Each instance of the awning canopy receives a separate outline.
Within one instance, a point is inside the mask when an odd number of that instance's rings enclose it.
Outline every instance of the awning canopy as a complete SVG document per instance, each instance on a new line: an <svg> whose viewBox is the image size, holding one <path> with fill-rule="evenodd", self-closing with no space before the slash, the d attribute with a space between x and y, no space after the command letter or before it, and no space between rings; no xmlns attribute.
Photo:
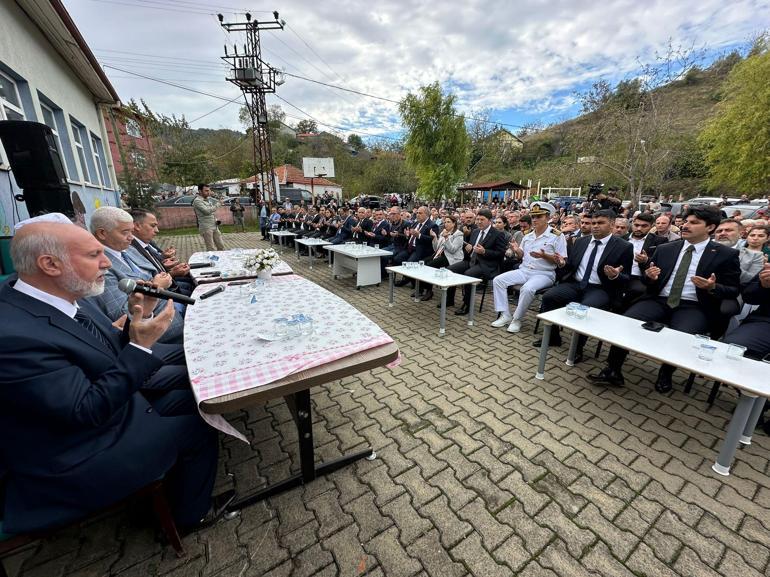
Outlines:
<svg viewBox="0 0 770 577"><path fill-rule="evenodd" d="M522 190L528 190L527 187L509 180L510 181L501 181L482 183L474 183L467 185L458 187L457 191L499 191Z"/></svg>

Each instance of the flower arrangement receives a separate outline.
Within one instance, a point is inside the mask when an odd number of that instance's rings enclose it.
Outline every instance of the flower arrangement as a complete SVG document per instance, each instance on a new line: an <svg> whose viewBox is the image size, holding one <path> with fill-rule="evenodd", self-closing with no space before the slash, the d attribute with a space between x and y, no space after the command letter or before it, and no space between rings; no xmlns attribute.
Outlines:
<svg viewBox="0 0 770 577"><path fill-rule="evenodd" d="M262 271L272 270L281 260L277 252L271 248L266 249L259 249L253 254L247 256L244 261L244 267L251 270Z"/></svg>

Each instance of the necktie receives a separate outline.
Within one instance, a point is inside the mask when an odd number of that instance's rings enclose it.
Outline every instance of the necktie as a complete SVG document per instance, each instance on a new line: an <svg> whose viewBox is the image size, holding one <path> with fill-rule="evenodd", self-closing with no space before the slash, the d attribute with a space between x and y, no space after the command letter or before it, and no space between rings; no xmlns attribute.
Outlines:
<svg viewBox="0 0 770 577"><path fill-rule="evenodd" d="M594 246L588 260L587 266L583 276L579 283L579 288L584 289L588 286L591 275L596 257L601 241L599 240L594 240Z"/></svg>
<svg viewBox="0 0 770 577"><path fill-rule="evenodd" d="M480 233L476 243L473 248L482 244L484 240L486 232L486 229ZM471 254L471 262L474 263L476 262L478 258L478 254L474 250Z"/></svg>
<svg viewBox="0 0 770 577"><path fill-rule="evenodd" d="M667 301L667 305L671 308L675 308L680 304L683 287L686 281L693 254L695 247L691 244L685 251L679 266L675 274L671 289Z"/></svg>
<svg viewBox="0 0 770 577"><path fill-rule="evenodd" d="M107 338L98 328L93 322L88 315L87 315L80 309L78 309L75 315L74 319L102 344L104 348L113 352L116 352L109 340Z"/></svg>
<svg viewBox="0 0 770 577"><path fill-rule="evenodd" d="M123 260L131 270L135 273L139 273L141 272L137 266L131 261L126 252L121 252L121 256Z"/></svg>
<svg viewBox="0 0 770 577"><path fill-rule="evenodd" d="M417 237L413 236L412 238L411 236L410 243L413 248L416 244L416 241ZM415 229L419 233L422 227L422 223L418 223Z"/></svg>

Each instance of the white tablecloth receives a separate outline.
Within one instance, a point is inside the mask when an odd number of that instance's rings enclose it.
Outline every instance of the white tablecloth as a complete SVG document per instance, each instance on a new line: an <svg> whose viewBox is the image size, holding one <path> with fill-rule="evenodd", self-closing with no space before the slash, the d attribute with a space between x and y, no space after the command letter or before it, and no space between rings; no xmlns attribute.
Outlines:
<svg viewBox="0 0 770 577"><path fill-rule="evenodd" d="M233 251L224 251L202 252L195 253L189 258L189 264L209 262L210 255L215 255L219 259L213 262L213 266L203 268L191 269L189 273L197 284L219 282L223 279L219 277L210 278L206 276L201 276L203 273L217 271L225 275L227 280L231 280L241 278L254 278L256 274L244 269L243 264L243 257L250 254L254 254L259 249L245 249L239 254ZM290 274L294 272L285 261L281 260L277 266L273 270L274 275Z"/></svg>

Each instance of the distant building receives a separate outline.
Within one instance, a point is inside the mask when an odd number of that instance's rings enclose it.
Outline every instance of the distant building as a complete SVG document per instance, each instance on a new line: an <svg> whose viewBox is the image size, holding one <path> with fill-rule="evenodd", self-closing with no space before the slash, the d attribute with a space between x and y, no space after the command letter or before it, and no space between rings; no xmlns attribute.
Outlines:
<svg viewBox="0 0 770 577"><path fill-rule="evenodd" d="M87 222L94 209L103 205L119 205L113 160L107 145L108 138L103 115L104 110L118 104L118 96L60 0L16 0L0 2L0 21L2 25L0 36L0 120L26 120L47 124L52 130L64 167L73 203L83 222ZM12 235L14 222L28 217L26 205L13 199L20 192L4 151L0 145L0 236Z"/></svg>
<svg viewBox="0 0 770 577"><path fill-rule="evenodd" d="M342 199L342 186L335 182L322 177L316 177L312 179L304 176L301 169L289 164L273 168L273 174L277 184L282 187L286 187L303 189L317 196L322 196L327 192L331 194L338 199ZM247 189L254 189L255 176L253 176L242 181Z"/></svg>
<svg viewBox="0 0 770 577"><path fill-rule="evenodd" d="M502 144L510 147L513 149L522 149L524 144L522 140L518 137L506 129L501 128L488 136L486 140L497 139Z"/></svg>
<svg viewBox="0 0 770 577"><path fill-rule="evenodd" d="M146 118L126 107L115 108L105 109L104 115L110 150L118 182L122 181L127 170L139 182L145 184L158 182L158 174L155 162L155 152L150 138Z"/></svg>

